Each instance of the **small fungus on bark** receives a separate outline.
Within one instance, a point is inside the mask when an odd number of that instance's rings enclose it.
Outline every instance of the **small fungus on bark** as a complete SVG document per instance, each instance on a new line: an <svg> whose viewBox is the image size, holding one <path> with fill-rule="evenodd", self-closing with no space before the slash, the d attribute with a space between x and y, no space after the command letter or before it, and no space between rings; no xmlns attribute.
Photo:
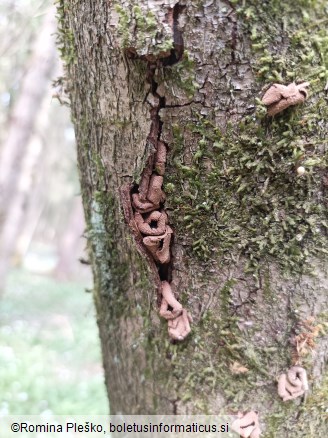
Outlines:
<svg viewBox="0 0 328 438"><path fill-rule="evenodd" d="M188 313L185 309L183 309L181 314L177 317L173 319L168 320L168 331L169 335L173 340L177 340L181 341L185 339L190 332L191 331L190 324L192 320L191 316Z"/></svg>
<svg viewBox="0 0 328 438"><path fill-rule="evenodd" d="M135 212L134 217L136 223L138 228L141 233L150 236L161 235L165 233L166 229L167 221L167 216L165 212L157 211L152 211L144 219L140 212Z"/></svg>
<svg viewBox="0 0 328 438"><path fill-rule="evenodd" d="M166 281L162 281L162 301L160 309L160 316L168 320L173 319L177 317L182 313L183 309L182 304L177 301L173 294L170 284Z"/></svg>
<svg viewBox="0 0 328 438"><path fill-rule="evenodd" d="M163 180L163 176L160 176L153 174L150 179L150 182L148 191L147 195L147 199L154 204L160 204L160 203L165 201L165 195L162 189Z"/></svg>
<svg viewBox="0 0 328 438"><path fill-rule="evenodd" d="M299 366L292 366L287 372L282 374L279 378L278 383L278 393L281 398L285 401L296 399L298 397L303 395L308 389L308 384L306 370Z"/></svg>
<svg viewBox="0 0 328 438"><path fill-rule="evenodd" d="M170 262L170 250L171 236L173 231L168 225L164 234L157 236L146 236L143 240L144 245L153 257L155 261L161 264L165 264Z"/></svg>
<svg viewBox="0 0 328 438"><path fill-rule="evenodd" d="M291 106L303 103L308 96L308 92L307 88L311 84L307 81L297 85L294 82L286 86L281 84L274 84L267 90L262 99L263 104L268 107L267 114L272 117L282 111Z"/></svg>
<svg viewBox="0 0 328 438"><path fill-rule="evenodd" d="M243 438L259 438L261 434L261 430L259 425L258 412L256 411L251 411L244 414L238 412L238 417L232 424L232 430L236 432Z"/></svg>
<svg viewBox="0 0 328 438"><path fill-rule="evenodd" d="M165 144L163 142L159 141L158 141L156 154L155 161L155 170L158 174L159 175L163 176L165 172L166 157L167 153Z"/></svg>
<svg viewBox="0 0 328 438"><path fill-rule="evenodd" d="M138 193L133 193L132 196L132 204L136 211L142 212L143 213L147 213L159 208L159 204L154 204L151 202L146 200L144 201L140 199L140 194Z"/></svg>
<svg viewBox="0 0 328 438"><path fill-rule="evenodd" d="M170 284L166 281L162 281L162 300L160 310L160 316L168 320L168 332L171 339L180 341L185 339L185 337L191 332L190 323L192 320L191 316L188 313L176 299L173 294Z"/></svg>
<svg viewBox="0 0 328 438"><path fill-rule="evenodd" d="M145 213L150 212L159 208L160 204L165 201L165 195L162 189L163 180L163 176L152 174L149 181L149 185L147 193L146 199L142 199L141 193L132 193L132 199L133 205L136 210Z"/></svg>

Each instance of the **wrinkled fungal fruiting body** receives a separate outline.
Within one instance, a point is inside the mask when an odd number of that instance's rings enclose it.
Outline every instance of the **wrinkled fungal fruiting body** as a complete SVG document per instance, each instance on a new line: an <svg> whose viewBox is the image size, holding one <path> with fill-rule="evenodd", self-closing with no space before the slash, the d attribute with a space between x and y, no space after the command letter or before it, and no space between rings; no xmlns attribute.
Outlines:
<svg viewBox="0 0 328 438"><path fill-rule="evenodd" d="M308 88L310 84L307 81L297 85L294 82L286 86L281 84L274 84L267 90L262 99L263 104L267 107L267 112L268 116L273 116L284 110L290 106L292 106L303 103L308 96Z"/></svg>
<svg viewBox="0 0 328 438"><path fill-rule="evenodd" d="M191 329L190 327L191 317L185 309L183 309L181 314L175 318L173 319L168 320L168 331L169 335L173 340L177 340L180 341L184 339L190 333Z"/></svg>
<svg viewBox="0 0 328 438"><path fill-rule="evenodd" d="M232 424L231 428L243 438L259 438L261 434L261 430L259 425L258 412L256 411L251 411L244 414L238 412L238 417Z"/></svg>
<svg viewBox="0 0 328 438"><path fill-rule="evenodd" d="M285 401L292 400L303 395L308 389L308 384L306 370L299 366L294 366L289 369L287 373L283 373L278 380L278 393L281 398Z"/></svg>
<svg viewBox="0 0 328 438"><path fill-rule="evenodd" d="M154 211L150 213L144 218L143 218L140 212L135 212L134 218L138 228L141 233L149 236L162 235L166 232L167 218L167 214L163 211Z"/></svg>
<svg viewBox="0 0 328 438"><path fill-rule="evenodd" d="M152 258L157 266L166 265L171 261L171 243L173 231L168 224L168 218L163 208L163 204L165 201L165 194L162 189L163 181L163 176L165 172L166 158L167 152L165 144L158 140L152 142L156 151L148 159L146 168L143 170L140 183L136 191L128 191L130 201L126 201L126 195L124 195L123 208L127 222L133 230L136 230L141 235L143 247ZM173 340L182 341L191 331L190 325L191 317L177 300L172 291L169 281L161 281L161 303L159 311L160 316L164 318L168 321L168 331L169 337ZM131 209L133 218L131 223L130 221L131 215L127 212ZM126 204L130 204L129 209Z"/></svg>
<svg viewBox="0 0 328 438"><path fill-rule="evenodd" d="M174 296L170 284L166 281L162 281L162 301L160 309L160 315L167 320L175 318L181 314L183 310L182 304L178 302Z"/></svg>

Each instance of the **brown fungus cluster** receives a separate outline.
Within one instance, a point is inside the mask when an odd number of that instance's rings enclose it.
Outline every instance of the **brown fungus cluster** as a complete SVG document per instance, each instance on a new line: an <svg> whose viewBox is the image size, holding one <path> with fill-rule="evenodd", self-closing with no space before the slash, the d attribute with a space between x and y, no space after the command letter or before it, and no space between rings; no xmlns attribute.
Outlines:
<svg viewBox="0 0 328 438"><path fill-rule="evenodd" d="M171 261L171 247L173 232L172 228L168 225L168 217L164 209L165 195L162 189L163 180L163 176L165 172L166 156L166 145L159 140L153 138L152 141L156 151L150 158L143 172L139 186L133 191L128 190L127 196L132 209L132 214L125 214L126 217L131 217L128 221L129 225L135 232L139 233L139 241L146 253L150 256L161 275L160 289L161 293L161 301L159 314L168 321L168 332L171 339L181 341L190 333L191 329L190 327L191 317L175 297L168 279L169 268Z"/></svg>
<svg viewBox="0 0 328 438"><path fill-rule="evenodd" d="M165 194L162 189L166 163L167 149L166 144L160 140L161 136L161 129L160 110L165 107L165 98L158 94L155 73L158 68L171 66L182 60L184 49L183 37L178 25L179 16L185 7L177 3L168 9L166 19L170 26L162 27L169 35L168 44L158 44L152 52L144 51L144 41L140 46L135 39L131 38L121 28L126 56L132 59L141 59L147 63L147 70L146 79L150 87L151 100L147 102L151 105L150 114L151 122L150 131L147 137L147 143L154 152L150 154L143 170L139 184L131 184L121 188L122 205L126 221L132 230L139 250L147 257L151 269L157 271L155 281L160 291L160 315L168 321L168 331L171 339L181 341L191 332L190 325L191 317L176 299L172 290L170 282L172 269L171 250L173 231L169 225L167 215L164 210ZM141 8L135 6L133 10L133 19L138 29L143 28L145 23ZM115 9L126 22L126 11L120 7ZM158 39L160 34L152 18L151 25ZM146 17L146 22L150 19L149 13Z"/></svg>

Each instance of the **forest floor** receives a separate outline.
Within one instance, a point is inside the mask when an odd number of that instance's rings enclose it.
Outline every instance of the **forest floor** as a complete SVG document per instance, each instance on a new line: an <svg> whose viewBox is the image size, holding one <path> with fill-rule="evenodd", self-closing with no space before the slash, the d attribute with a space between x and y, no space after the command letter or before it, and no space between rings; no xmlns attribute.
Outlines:
<svg viewBox="0 0 328 438"><path fill-rule="evenodd" d="M108 403L105 390L99 339L91 293L85 292L85 285L74 282L60 282L54 278L34 274L21 270L13 270L9 277L5 293L0 303L0 414L50 414L65 415L92 414L108 414Z"/></svg>

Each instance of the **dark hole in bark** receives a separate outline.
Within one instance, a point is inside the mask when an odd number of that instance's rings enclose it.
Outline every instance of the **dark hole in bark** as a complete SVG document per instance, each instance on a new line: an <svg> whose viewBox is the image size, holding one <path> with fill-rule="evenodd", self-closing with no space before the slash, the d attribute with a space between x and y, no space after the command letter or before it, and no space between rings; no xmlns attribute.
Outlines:
<svg viewBox="0 0 328 438"><path fill-rule="evenodd" d="M138 193L138 188L139 188L138 184L133 184L133 187L131 189L131 194Z"/></svg>
<svg viewBox="0 0 328 438"><path fill-rule="evenodd" d="M161 281L170 281L169 274L169 268L168 264L164 264L166 265L160 265L158 266L158 270L159 276Z"/></svg>
<svg viewBox="0 0 328 438"><path fill-rule="evenodd" d="M170 56L167 57L162 60L162 66L168 66L173 65L180 61L182 57L184 50L184 44L182 34L178 27L179 23L178 22L179 16L185 7L184 5L180 5L177 3L173 8L173 38L174 40L173 47L171 50Z"/></svg>

